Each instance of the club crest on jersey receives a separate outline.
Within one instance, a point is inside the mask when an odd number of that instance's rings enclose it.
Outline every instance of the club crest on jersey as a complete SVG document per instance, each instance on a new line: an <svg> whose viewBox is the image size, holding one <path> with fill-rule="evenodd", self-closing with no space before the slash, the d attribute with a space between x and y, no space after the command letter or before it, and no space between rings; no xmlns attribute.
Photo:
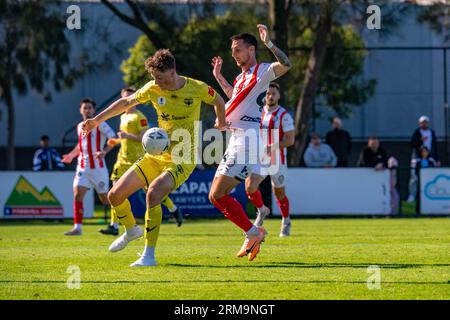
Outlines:
<svg viewBox="0 0 450 320"><path fill-rule="evenodd" d="M188 107L193 104L194 101L193 98L186 98L185 97L184 102Z"/></svg>
<svg viewBox="0 0 450 320"><path fill-rule="evenodd" d="M166 100L165 97L161 96L159 98L158 96L157 103L162 106L166 104Z"/></svg>

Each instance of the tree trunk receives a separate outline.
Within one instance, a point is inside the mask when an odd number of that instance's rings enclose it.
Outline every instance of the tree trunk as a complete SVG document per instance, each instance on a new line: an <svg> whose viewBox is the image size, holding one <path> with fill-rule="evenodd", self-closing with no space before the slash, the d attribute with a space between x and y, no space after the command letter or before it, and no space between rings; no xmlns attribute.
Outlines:
<svg viewBox="0 0 450 320"><path fill-rule="evenodd" d="M15 170L15 116L13 100L11 88L11 84L7 81L2 81L1 85L3 93L3 97L7 107L8 116L7 123L7 170Z"/></svg>
<svg viewBox="0 0 450 320"><path fill-rule="evenodd" d="M324 60L327 48L327 42L328 36L331 30L331 26L333 11L332 7L329 3L325 2L321 4L319 19L319 24L314 42L309 57L302 88L295 115L295 128L296 132L294 148L290 164L293 166L298 166L306 144L309 126L312 115L314 101L319 77Z"/></svg>
<svg viewBox="0 0 450 320"><path fill-rule="evenodd" d="M269 0L269 16L272 28L271 33L271 37L276 45L280 49L288 55L288 19L289 11L288 4L290 0ZM280 91L281 96L280 103L284 105L287 88L286 88L288 73L276 81L280 84L281 92Z"/></svg>

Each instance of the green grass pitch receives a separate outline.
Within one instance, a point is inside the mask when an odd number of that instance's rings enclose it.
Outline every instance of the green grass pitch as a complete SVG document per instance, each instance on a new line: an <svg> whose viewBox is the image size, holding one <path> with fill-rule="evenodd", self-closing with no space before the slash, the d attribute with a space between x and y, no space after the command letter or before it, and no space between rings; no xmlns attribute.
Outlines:
<svg viewBox="0 0 450 320"><path fill-rule="evenodd" d="M159 266L151 268L129 268L129 264L137 259L137 253L143 249L143 239L133 242L120 253L109 253L107 249L114 237L98 234L97 229L102 226L92 221L84 226L82 237L64 237L63 232L70 228L69 223L41 222L36 221L0 222L0 299L450 299L450 218L419 219L297 219L293 220L292 237L278 238L280 219L267 220L266 224L269 234L258 257L252 262L234 256L244 240L241 232L225 219L205 220L188 220L179 228L170 223L163 223L156 253ZM367 271L370 265L379 265L381 278L380 288L369 290L366 280L374 274ZM67 282L71 274L67 272L70 265L79 266L81 283L80 289L68 289Z"/></svg>

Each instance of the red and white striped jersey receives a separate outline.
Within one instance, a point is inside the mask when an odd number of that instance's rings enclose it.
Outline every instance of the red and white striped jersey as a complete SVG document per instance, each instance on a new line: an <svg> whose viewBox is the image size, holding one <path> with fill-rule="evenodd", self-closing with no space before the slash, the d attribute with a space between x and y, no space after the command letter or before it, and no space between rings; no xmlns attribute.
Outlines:
<svg viewBox="0 0 450 320"><path fill-rule="evenodd" d="M265 93L268 89L270 82L276 79L272 63L261 63L252 67L247 71L242 73L235 78L232 98L225 104L226 120L231 122L230 128L248 129L252 128L258 130L261 119L261 115Z"/></svg>
<svg viewBox="0 0 450 320"><path fill-rule="evenodd" d="M292 117L284 107L278 106L277 108L269 112L265 107L263 108L261 121L260 126L260 130L267 130L265 134L261 134L263 141L264 145L266 145L278 142L278 144L282 140L285 132L291 131L295 129L294 125L294 121ZM277 155L277 159L274 161L281 161L278 163L284 164L286 163L287 151L284 147ZM278 130L278 135L277 133L272 130ZM278 139L278 141L273 140Z"/></svg>
<svg viewBox="0 0 450 320"><path fill-rule="evenodd" d="M81 128L82 122L77 125L78 145L80 152L78 156L78 169L91 169L102 168L106 166L103 160L99 160L95 159L96 152L103 150L107 139L113 138L116 136L112 128L105 122L102 123L83 137Z"/></svg>

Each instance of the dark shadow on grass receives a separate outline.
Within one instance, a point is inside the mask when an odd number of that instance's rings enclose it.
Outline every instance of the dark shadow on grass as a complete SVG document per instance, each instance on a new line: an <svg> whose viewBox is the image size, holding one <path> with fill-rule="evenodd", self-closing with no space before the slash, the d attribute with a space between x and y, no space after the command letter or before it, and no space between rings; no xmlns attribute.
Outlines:
<svg viewBox="0 0 450 320"><path fill-rule="evenodd" d="M209 280L205 279L203 280L89 280L81 281L81 284L138 284L147 283L151 284L158 283L279 283L310 283L314 284L315 283L319 284L323 283L359 284L366 284L366 281L353 281L331 280L254 280L250 279L244 280ZM450 281L445 282L433 281L422 281L424 282L416 281L383 281L382 284L394 284L417 285L449 285ZM27 281L23 280L0 280L0 283L14 283L37 284L66 284L66 281L50 280L31 280Z"/></svg>
<svg viewBox="0 0 450 320"><path fill-rule="evenodd" d="M406 264L400 263L396 264L392 263L391 264L375 263L377 262L369 263L313 263L291 262L274 262L258 265L253 264L239 265L213 265L191 264L186 264L170 263L165 265L168 266L180 267L211 268L366 268L373 265L388 269L405 269L410 268L433 267L446 267L450 266L450 264Z"/></svg>

